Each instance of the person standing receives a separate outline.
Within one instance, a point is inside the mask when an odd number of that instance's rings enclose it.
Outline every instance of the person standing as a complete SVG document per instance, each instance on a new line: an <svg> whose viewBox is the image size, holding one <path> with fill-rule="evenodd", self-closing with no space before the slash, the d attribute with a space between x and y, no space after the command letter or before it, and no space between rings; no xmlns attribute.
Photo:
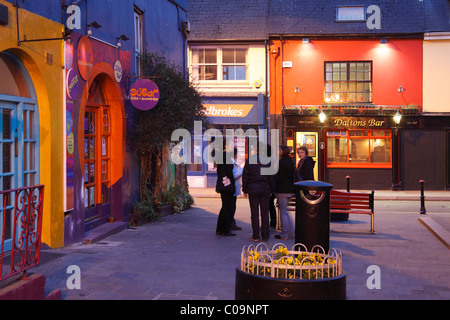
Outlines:
<svg viewBox="0 0 450 320"><path fill-rule="evenodd" d="M308 154L308 150L306 146L300 146L297 150L298 157L300 158L295 171L295 182L307 180L314 180L314 174L313 169L314 171L315 162L312 157L311 158Z"/></svg>
<svg viewBox="0 0 450 320"><path fill-rule="evenodd" d="M280 146L280 152L279 169L276 175L276 189L278 205L280 210L281 227L282 229L280 234L275 236L275 238L285 240L294 238L295 228L294 223L287 211L287 206L289 199L294 196L294 188L293 188L295 169L295 163L289 155L290 151L289 147L285 146Z"/></svg>
<svg viewBox="0 0 450 320"><path fill-rule="evenodd" d="M233 198L232 207L232 211L230 219L230 221L231 227L230 225L231 230L242 230L242 228L238 226L237 225L234 216L235 216L236 208L237 196L242 194L241 191L242 184L241 179L243 172L243 168L241 168L237 162L238 150L237 148L234 148L234 153L233 172L233 176L235 180L235 190L236 190Z"/></svg>
<svg viewBox="0 0 450 320"><path fill-rule="evenodd" d="M233 165L232 158L230 153L226 152L226 147L224 147L223 156L223 161L217 165L217 173L216 192L220 193L221 196L222 206L218 216L216 231L216 235L229 236L235 236L235 234L231 233L230 226L230 221L232 213L233 198L235 193L235 180L233 174Z"/></svg>
<svg viewBox="0 0 450 320"><path fill-rule="evenodd" d="M249 198L249 202L251 213L252 237L250 240L256 242L260 241L259 231L260 223L260 216L261 218L261 237L263 241L268 241L269 237L269 200L273 190L273 176L261 174L261 168L269 166L261 164L259 154L256 154L257 163L252 164L247 160L244 167L242 178L244 196Z"/></svg>

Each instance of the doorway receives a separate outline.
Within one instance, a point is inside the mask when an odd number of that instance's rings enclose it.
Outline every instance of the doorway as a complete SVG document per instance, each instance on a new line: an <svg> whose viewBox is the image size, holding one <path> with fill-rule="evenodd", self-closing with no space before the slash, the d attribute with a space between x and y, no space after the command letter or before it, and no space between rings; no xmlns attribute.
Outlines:
<svg viewBox="0 0 450 320"><path fill-rule="evenodd" d="M308 150L308 155L312 157L315 162L314 171L314 179L318 181L318 169L319 165L318 146L318 132L296 132L296 142L295 144L296 148L295 152L296 166L299 160L297 153L297 149L301 146L306 146Z"/></svg>

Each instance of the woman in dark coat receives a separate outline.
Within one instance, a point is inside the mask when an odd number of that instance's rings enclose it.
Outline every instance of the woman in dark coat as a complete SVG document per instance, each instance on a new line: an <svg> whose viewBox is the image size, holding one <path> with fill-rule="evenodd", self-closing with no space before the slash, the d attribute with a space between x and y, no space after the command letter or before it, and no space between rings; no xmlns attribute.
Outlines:
<svg viewBox="0 0 450 320"><path fill-rule="evenodd" d="M231 221L233 208L233 203L235 191L235 180L233 174L233 163L231 159L233 154L227 153L225 148L223 155L223 163L217 165L217 173L216 192L220 193L222 202L222 207L219 213L216 230L216 235L229 236L235 236L235 234L230 232Z"/></svg>
<svg viewBox="0 0 450 320"><path fill-rule="evenodd" d="M278 173L276 175L276 190L278 201L278 205L280 209L281 228L282 228L280 235L275 235L275 238L284 240L291 239L294 237L295 228L294 223L287 211L288 199L294 196L294 188L293 188L295 168L295 163L289 155L290 151L289 147L285 146L280 146L280 156Z"/></svg>
<svg viewBox="0 0 450 320"><path fill-rule="evenodd" d="M297 165L297 167L295 171L295 180L296 182L306 180L314 180L314 174L313 169L314 171L315 162L312 157L308 156L308 150L306 146L302 146L297 149L297 153L300 159Z"/></svg>
<svg viewBox="0 0 450 320"><path fill-rule="evenodd" d="M273 176L269 175L261 175L261 167L267 167L270 165L265 165L261 163L258 154L257 159L257 163L252 164L247 160L244 167L242 178L243 193L246 198L248 193L248 195L251 213L252 235L251 241L257 242L260 241L259 232L259 218L261 215L261 237L263 241L268 241L269 237L269 200L274 188Z"/></svg>

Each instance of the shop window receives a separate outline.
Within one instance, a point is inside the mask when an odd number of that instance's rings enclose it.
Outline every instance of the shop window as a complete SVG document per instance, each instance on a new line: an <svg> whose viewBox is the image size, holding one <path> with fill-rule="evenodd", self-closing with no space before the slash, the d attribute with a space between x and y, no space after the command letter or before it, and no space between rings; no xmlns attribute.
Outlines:
<svg viewBox="0 0 450 320"><path fill-rule="evenodd" d="M331 130L327 132L327 161L328 167L371 167L390 168L392 165L392 143L390 130Z"/></svg>
<svg viewBox="0 0 450 320"><path fill-rule="evenodd" d="M372 98L372 61L357 61L355 62L325 62L325 102L334 103L362 103L371 102Z"/></svg>
<svg viewBox="0 0 450 320"><path fill-rule="evenodd" d="M365 21L366 19L366 10L364 6L340 6L336 8L336 12L335 21L338 22L346 22Z"/></svg>
<svg viewBox="0 0 450 320"><path fill-rule="evenodd" d="M215 81L219 83L226 83L232 81L247 81L247 72L248 66L247 62L248 48L244 47L230 47L208 48L200 48L194 47L191 51L191 72L194 78L199 81Z"/></svg>

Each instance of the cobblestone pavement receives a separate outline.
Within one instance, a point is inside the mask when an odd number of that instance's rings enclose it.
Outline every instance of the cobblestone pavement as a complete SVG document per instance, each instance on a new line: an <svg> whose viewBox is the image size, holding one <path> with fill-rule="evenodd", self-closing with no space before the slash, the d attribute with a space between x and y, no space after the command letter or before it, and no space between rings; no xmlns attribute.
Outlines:
<svg viewBox="0 0 450 320"><path fill-rule="evenodd" d="M47 277L46 292L61 288L63 299L72 300L94 299L109 300L147 299L154 300L234 300L235 268L240 264L240 252L243 246L250 243L251 230L248 200L238 198L236 218L242 229L235 237L224 237L215 235L215 228L220 207L220 198L196 198L195 206L183 213L166 217L162 221L128 229L91 245L77 244L58 249L42 249L41 264L33 269L31 273L42 273ZM343 251L343 267L347 275L347 300L369 299L405 300L422 299L450 299L450 250L419 222L417 203L401 201L376 201L375 218L375 234L370 234L370 217L366 215L351 215L349 222L331 223L330 247ZM450 202L429 202L427 215L437 220L450 221ZM381 289L369 289L366 284L369 275L366 270L372 265L379 265L381 277ZM66 273L70 265L79 265L81 273L81 289L68 289L66 284L71 274ZM268 244L280 242L273 237L276 232L272 232ZM289 247L295 244L293 240L282 241Z"/></svg>

